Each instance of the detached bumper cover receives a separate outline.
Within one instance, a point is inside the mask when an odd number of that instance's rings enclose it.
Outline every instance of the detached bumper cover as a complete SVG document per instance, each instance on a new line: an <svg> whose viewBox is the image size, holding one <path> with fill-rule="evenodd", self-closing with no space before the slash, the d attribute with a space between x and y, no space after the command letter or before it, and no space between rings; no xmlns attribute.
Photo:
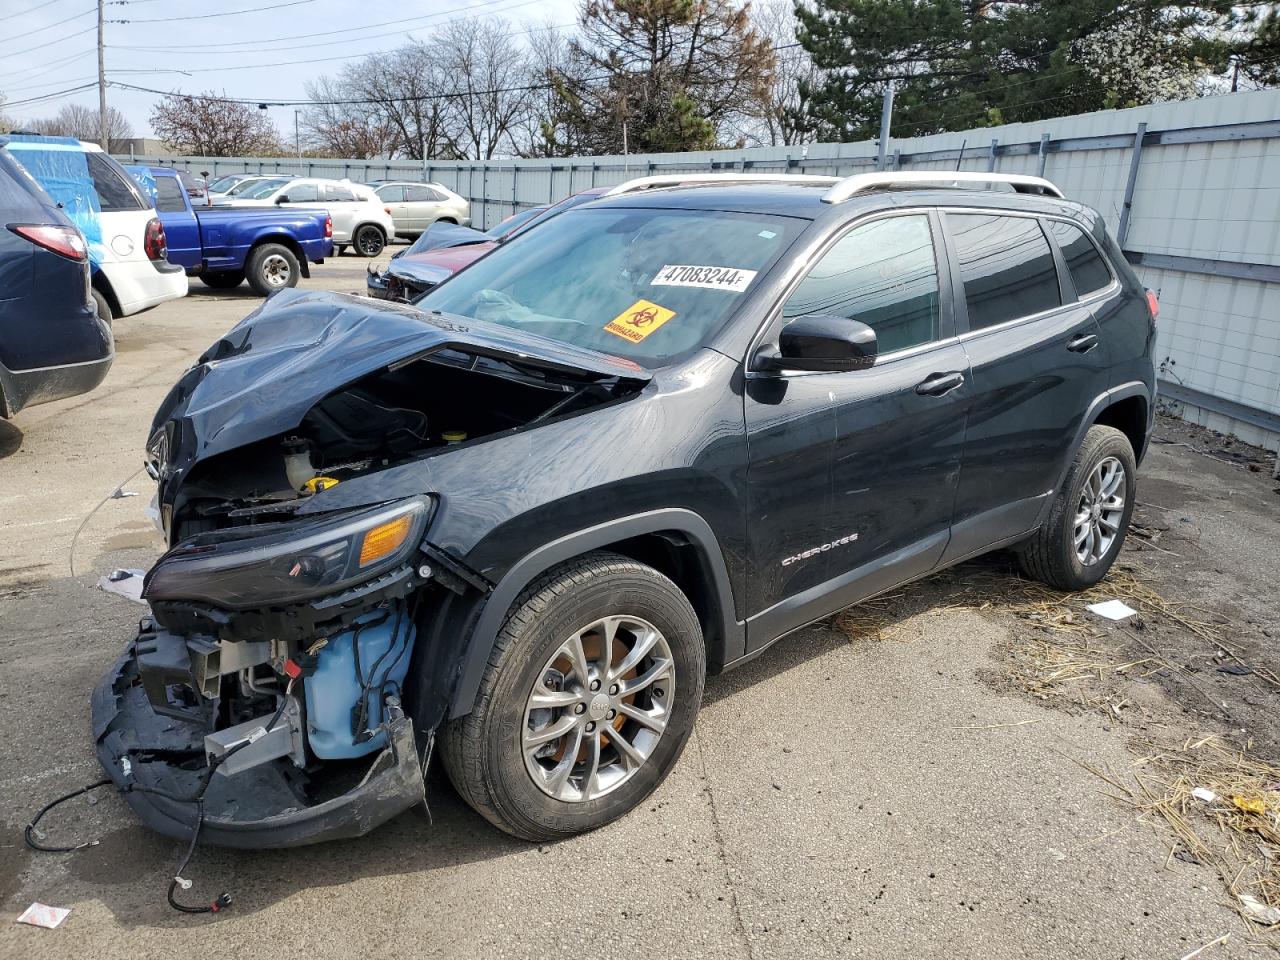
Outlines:
<svg viewBox="0 0 1280 960"><path fill-rule="evenodd" d="M303 774L285 760L229 776L216 773L205 796L205 816L200 839L214 845L252 849L289 847L364 835L396 815L425 800L424 781L411 721L397 710L389 713L388 746L370 759L349 762L341 783L352 784L342 793L330 783L309 800ZM196 804L144 791L141 787L181 797L192 795L205 768L202 728L155 713L140 680L133 643L126 652L100 681L91 698L91 724L100 763L138 816L153 830L178 838L190 838L197 815Z"/></svg>

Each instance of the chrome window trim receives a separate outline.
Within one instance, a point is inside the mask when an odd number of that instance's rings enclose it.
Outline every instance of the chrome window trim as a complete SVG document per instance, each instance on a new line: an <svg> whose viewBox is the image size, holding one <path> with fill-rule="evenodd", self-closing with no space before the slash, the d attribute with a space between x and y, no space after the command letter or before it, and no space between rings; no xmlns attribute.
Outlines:
<svg viewBox="0 0 1280 960"><path fill-rule="evenodd" d="M957 335L959 341L964 342L991 333L1013 328L1018 325L1033 322L1058 313L1063 310L1090 304L1114 293L1119 289L1119 282L1113 267L1108 258L1099 251L1111 276L1111 282L1106 286L1092 293L1086 298L1079 297L1074 301L975 330L971 329ZM1063 221L1080 229L1093 242L1088 232L1080 224L1065 216L1025 211L1010 211L993 208L940 206L936 208L941 215L978 213L996 216L1021 217L1037 220L1052 219ZM963 278L957 278L962 290ZM966 304L966 326L969 318Z"/></svg>
<svg viewBox="0 0 1280 960"><path fill-rule="evenodd" d="M769 330L781 316L783 306L810 271L834 246L857 229L878 220L901 216L921 216L929 220L930 235L934 246L935 273L938 281L938 325L942 323L943 290L942 286L943 272L940 268L939 254L945 254L945 246L939 247L940 240L933 228L929 213L939 208L923 206L875 210L844 224L817 253L815 259L789 279L785 288L765 312L766 318L760 325L749 344L744 361L745 374L750 378L766 378L808 376L824 376L834 374L860 373L866 371L803 371L783 369L770 371L752 370L750 364ZM954 335L940 340L932 340L878 356L869 370L901 358L958 343L960 338Z"/></svg>

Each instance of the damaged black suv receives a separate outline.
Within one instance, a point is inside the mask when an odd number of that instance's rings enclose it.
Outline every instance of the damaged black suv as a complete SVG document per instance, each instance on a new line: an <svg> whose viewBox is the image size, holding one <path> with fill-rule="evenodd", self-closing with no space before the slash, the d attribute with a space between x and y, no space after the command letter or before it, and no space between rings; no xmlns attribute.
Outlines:
<svg viewBox="0 0 1280 960"><path fill-rule="evenodd" d="M504 245L408 307L329 293L282 291L215 343L177 383L156 416L147 456L170 548L146 576L152 614L93 697L94 731L101 763L145 821L163 832L237 846L282 846L361 834L424 799L424 771L436 745L460 795L493 824L521 838L553 839L606 824L644 800L675 764L693 727L706 677L756 656L781 637L853 603L983 552L1011 546L1030 575L1065 590L1102 579L1122 546L1153 418L1155 308L1097 215L1033 176L893 173L837 178L753 176L650 178L637 189L581 206Z"/></svg>

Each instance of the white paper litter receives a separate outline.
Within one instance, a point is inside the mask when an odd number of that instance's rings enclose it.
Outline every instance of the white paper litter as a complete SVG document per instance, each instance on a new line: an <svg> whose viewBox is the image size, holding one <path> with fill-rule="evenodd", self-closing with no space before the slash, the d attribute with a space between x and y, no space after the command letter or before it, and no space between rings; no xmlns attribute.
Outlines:
<svg viewBox="0 0 1280 960"><path fill-rule="evenodd" d="M1240 894L1239 899L1246 915L1257 923L1269 926L1280 924L1280 907L1266 905L1250 894Z"/></svg>
<svg viewBox="0 0 1280 960"><path fill-rule="evenodd" d="M1212 802L1216 799L1216 794L1212 791L1206 788L1200 787L1192 789L1192 796L1196 799L1207 803Z"/></svg>
<svg viewBox="0 0 1280 960"><path fill-rule="evenodd" d="M18 918L16 922L52 929L57 928L70 912L70 908L54 907L34 901Z"/></svg>
<svg viewBox="0 0 1280 960"><path fill-rule="evenodd" d="M1138 612L1120 600L1111 600L1093 604L1087 606L1087 610L1108 619L1118 621L1133 615Z"/></svg>
<svg viewBox="0 0 1280 960"><path fill-rule="evenodd" d="M145 572L140 569L116 569L111 574L98 578L97 586L107 592L113 593L146 606L146 601L141 598Z"/></svg>

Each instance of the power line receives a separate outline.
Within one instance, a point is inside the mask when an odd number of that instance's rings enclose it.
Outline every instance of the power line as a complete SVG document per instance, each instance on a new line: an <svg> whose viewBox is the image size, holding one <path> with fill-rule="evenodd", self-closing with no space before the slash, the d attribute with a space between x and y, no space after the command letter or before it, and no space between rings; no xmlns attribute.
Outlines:
<svg viewBox="0 0 1280 960"><path fill-rule="evenodd" d="M90 13L95 13L97 9L96 4L94 7L80 12L64 19L38 27L25 33L8 36L0 39L0 43L8 42L30 36L37 33L54 28Z"/></svg>
<svg viewBox="0 0 1280 960"><path fill-rule="evenodd" d="M61 59L42 64L45 69L33 75L27 67L0 73L0 77L12 76L23 73L25 79L33 79L53 71L60 66L87 55L94 54L94 50L89 49L73 54Z"/></svg>
<svg viewBox="0 0 1280 960"><path fill-rule="evenodd" d="M171 52L184 56L197 55L206 55L223 57L242 53L255 54L347 44L393 36L406 36L424 27L419 25L408 30L402 29L361 37L347 37L313 43L239 50L228 50L192 49L154 46L112 45L112 49L160 53ZM565 29L577 25L575 22L530 28L526 30L509 32L506 36L520 36L536 32ZM540 0L522 0L514 5L493 12L504 12L544 1ZM437 27L471 18L463 15L430 26ZM354 54L350 56L366 56L380 51L370 51L363 54ZM216 69L241 69L242 65Z"/></svg>
<svg viewBox="0 0 1280 960"><path fill-rule="evenodd" d="M45 102L97 87L96 81L53 93L25 99L7 102L5 107L10 107L39 102Z"/></svg>
<svg viewBox="0 0 1280 960"><path fill-rule="evenodd" d="M96 25L77 32L66 35L50 41L19 51L6 52L4 57L15 57L56 44L75 37L84 35L86 33L97 31Z"/></svg>
<svg viewBox="0 0 1280 960"><path fill-rule="evenodd" d="M122 19L105 21L114 24L151 23L164 23L185 20L210 20L214 18L261 12L311 3L316 0L289 0L287 2L253 8L230 11L215 12L197 15L136 19L130 20Z"/></svg>
<svg viewBox="0 0 1280 960"><path fill-rule="evenodd" d="M18 12L0 17L0 21L5 20L12 19L16 17L25 16L58 2L58 0L45 0L47 1L27 10Z"/></svg>
<svg viewBox="0 0 1280 960"><path fill-rule="evenodd" d="M481 2L457 9L410 17L343 29L278 37L268 40L251 40L204 44L174 45L163 47L126 46L119 48L125 49L166 51L173 50L198 50L203 51L230 46L242 46L291 40L340 35L349 40L374 39L374 37L350 37L354 32L394 25L401 27L392 33L411 32L418 27L407 28L407 24L436 18L448 14L469 13L484 7L507 2L507 0L481 0ZM523 0L509 7L499 7L499 12L529 5L534 0ZM227 52L257 52L248 50Z"/></svg>

